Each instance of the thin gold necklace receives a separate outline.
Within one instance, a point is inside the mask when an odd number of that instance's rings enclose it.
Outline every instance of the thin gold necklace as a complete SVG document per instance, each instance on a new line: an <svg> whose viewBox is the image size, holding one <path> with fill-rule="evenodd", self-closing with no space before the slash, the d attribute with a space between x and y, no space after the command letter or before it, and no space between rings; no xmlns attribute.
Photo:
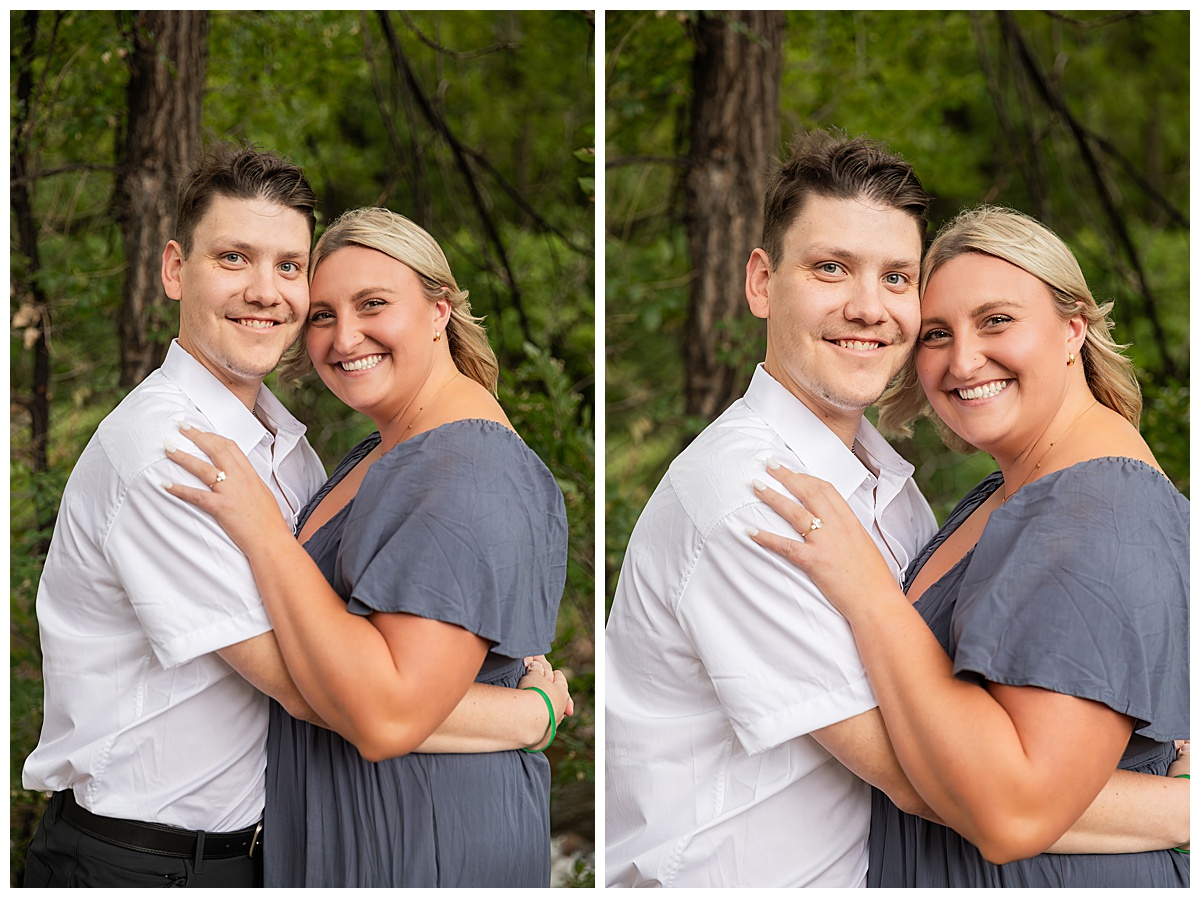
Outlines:
<svg viewBox="0 0 1200 898"><path fill-rule="evenodd" d="M378 447L379 451L379 456L381 457L397 445L407 437L409 432L426 407L433 403L449 384L459 377L459 373L457 371L452 377L445 382L425 404L419 407L418 411L410 421L402 435L388 450L383 450L382 432L381 435L381 440Z"/></svg>
<svg viewBox="0 0 1200 898"><path fill-rule="evenodd" d="M1071 430L1082 418L1086 414L1099 403L1094 399L1093 405L1088 407L1075 418L1068 427L1055 441L1051 442L1047 449L1042 454L1038 461L1018 487L1010 494L1002 496L1002 505L1006 502L1028 483L1036 471L1040 469L1042 463L1056 444L1060 442L1068 435Z"/></svg>

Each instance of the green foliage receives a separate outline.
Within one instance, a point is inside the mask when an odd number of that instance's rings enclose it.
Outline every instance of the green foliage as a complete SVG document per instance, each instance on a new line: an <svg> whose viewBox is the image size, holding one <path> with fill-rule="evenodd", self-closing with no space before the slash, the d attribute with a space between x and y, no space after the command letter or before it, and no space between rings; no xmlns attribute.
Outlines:
<svg viewBox="0 0 1200 898"><path fill-rule="evenodd" d="M595 461L590 411L584 406L578 387L566 376L562 362L532 344L526 344L526 361L515 369L502 371L499 393L502 403L513 418L523 421L522 433L528 445L553 471L563 492L571 534L568 561L568 576L559 631L560 642L593 639L592 599L594 579L594 529L595 503L592 477Z"/></svg>
<svg viewBox="0 0 1200 898"><path fill-rule="evenodd" d="M566 586L560 610L553 663L566 668L577 713L561 722L551 757L553 763L552 798L552 825L568 813L561 808L581 792L591 795L595 781L595 625L594 604L595 584L594 491L595 445L592 431L590 404L585 404L581 386L568 378L563 362L531 343L524 345L525 361L513 368L502 370L498 391L502 403L513 418L523 420L522 432L531 449L551 467L563 492L570 535ZM572 886L594 885L594 872L580 862Z"/></svg>
<svg viewBox="0 0 1200 898"><path fill-rule="evenodd" d="M611 423L607 426L605 460L605 564L606 596L611 597L630 531L656 483L680 447L680 436L686 429L683 400L683 372L678 355L687 304L686 250L679 232L643 241L606 240L606 366L605 385L607 414ZM663 276L682 267L686 274L674 278Z"/></svg>
<svg viewBox="0 0 1200 898"><path fill-rule="evenodd" d="M879 137L911 161L935 199L930 215L935 229L964 206L988 202L1010 205L1041 218L1071 245L1098 300L1114 299L1115 338L1128 344L1145 392L1144 434L1167 473L1186 495L1190 487L1188 414L1189 282L1188 226L1189 146L1188 66L1188 13L789 11L783 50L781 116L783 140L814 126ZM606 16L606 432L605 555L607 596L611 598L626 542L641 509L683 442L705 423L683 419L682 332L690 297L680 175L688 150L692 50L686 13L610 12ZM943 446L930 425L897 447L916 466L916 478L941 520L971 485L995 468L987 456L959 456ZM733 362L740 371L765 350L761 333L748 321ZM1062 98L1063 107L1050 108L1012 38L1018 33L1049 90ZM1130 237L1123 242L1113 214ZM1090 159L1104 171L1093 178Z"/></svg>
<svg viewBox="0 0 1200 898"><path fill-rule="evenodd" d="M594 26L590 14L575 12L382 12L276 10L211 13L203 128L207 139L243 139L280 152L304 167L320 199L318 229L349 207L382 204L419 222L439 240L461 285L470 291L474 314L483 315L504 373L500 394L514 426L551 468L567 499L571 551L553 661L570 672L577 713L563 728L564 759L554 782L594 779L594 407ZM14 413L10 486L12 501L11 661L13 838L12 875L18 882L26 843L40 812L41 798L21 791L19 771L40 730L40 671L33 606L42 560L31 525L36 507L56 508L66 476L98 423L120 400L116 326L124 278L122 244L111 204L116 160L125 124L129 12L40 12L30 74L37 89L29 131L11 134L34 151L33 201L39 226L40 285L48 297L51 353L50 474L31 475L27 414ZM328 469L375 426L312 381L279 394L309 429L309 439ZM29 261L14 250L12 257L11 390L16 410L33 386L32 354L27 346ZM30 12L10 12L12 121L24 110L14 101ZM412 71L406 79L397 53Z"/></svg>
<svg viewBox="0 0 1200 898"><path fill-rule="evenodd" d="M44 797L21 787L21 769L28 754L37 743L42 717L41 656L34 611L37 586L43 561L42 548L50 536L49 530L38 530L36 509L56 502L65 483L65 474L56 471L34 476L18 462L10 465L10 731L10 806L12 841L11 875L14 883L19 882L24 868L25 849L44 808Z"/></svg>
<svg viewBox="0 0 1200 898"><path fill-rule="evenodd" d="M1190 390L1188 385L1179 383L1155 384L1143 384L1143 411L1141 421L1141 432L1162 467L1179 490L1185 495L1190 495Z"/></svg>

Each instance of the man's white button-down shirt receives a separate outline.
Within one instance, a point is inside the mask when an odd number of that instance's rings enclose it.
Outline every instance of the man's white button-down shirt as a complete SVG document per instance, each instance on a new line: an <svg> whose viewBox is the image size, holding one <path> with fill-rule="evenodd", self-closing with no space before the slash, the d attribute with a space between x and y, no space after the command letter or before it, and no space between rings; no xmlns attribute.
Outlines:
<svg viewBox="0 0 1200 898"><path fill-rule="evenodd" d="M164 482L203 485L164 455L164 442L201 455L178 431L180 421L235 440L272 490L286 519L294 526L298 512L324 481L324 468L304 437L304 427L263 387L257 405L277 430L272 435L231 392L174 341L164 362L103 421L74 468L64 493L37 597L45 689L45 714L39 745L26 761L23 778L26 788L50 791L74 790L78 803L96 814L219 832L235 830L259 821L264 805L267 700L214 652L271 629L246 558L208 514L164 492Z"/></svg>
<svg viewBox="0 0 1200 898"><path fill-rule="evenodd" d="M911 478L912 469L863 418L857 440L880 474L874 476L823 423L759 366L746 395L715 421L675 460L643 512L629 542L606 631L605 658L606 883L611 886L857 886L865 883L870 790L808 734L876 707L848 625L798 568L751 542L747 527L788 535L792 528L753 493L754 477L769 483L768 459L831 481L871 533L897 577L936 530L934 516Z"/></svg>

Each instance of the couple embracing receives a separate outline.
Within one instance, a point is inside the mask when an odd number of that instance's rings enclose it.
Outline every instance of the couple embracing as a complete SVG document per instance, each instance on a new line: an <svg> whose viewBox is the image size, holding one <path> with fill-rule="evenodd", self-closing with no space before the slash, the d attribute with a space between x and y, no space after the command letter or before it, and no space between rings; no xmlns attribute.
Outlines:
<svg viewBox="0 0 1200 898"><path fill-rule="evenodd" d="M163 363L106 418L78 461L65 490L36 602L44 656L45 716L40 742L24 766L25 787L54 793L28 853L26 886L546 886L549 879L549 768L542 752L571 704L564 676L546 664L565 578L567 530L563 498L552 474L519 437L495 398L497 361L437 242L412 222L383 208L349 211L326 230L310 257L316 198L302 170L272 153L218 144L200 158L180 187L176 233L162 254L163 289L180 304L180 330ZM299 336L289 369L313 368L332 392L378 426L327 478L300 425L261 383Z"/></svg>
<svg viewBox="0 0 1200 898"><path fill-rule="evenodd" d="M746 392L673 462L631 534L606 631L606 877L612 886L1187 886L1188 800L1189 503L1169 482L1137 430L1142 401L1131 364L1110 336L1109 306L1097 305L1070 250L1047 227L1013 210L991 207L965 211L943 228L923 255L929 197L910 165L875 142L817 132L800 138L767 187L762 243L747 264L746 293L751 312L767 321L767 351ZM988 452L999 467L963 499L939 529L905 462L862 414L879 400L881 430L903 435L919 415L931 414L951 447Z"/></svg>

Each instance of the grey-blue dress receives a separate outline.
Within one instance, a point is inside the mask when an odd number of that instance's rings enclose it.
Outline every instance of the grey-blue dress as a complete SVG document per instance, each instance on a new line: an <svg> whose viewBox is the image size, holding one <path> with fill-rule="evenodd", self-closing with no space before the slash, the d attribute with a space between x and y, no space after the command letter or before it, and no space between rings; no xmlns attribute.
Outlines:
<svg viewBox="0 0 1200 898"><path fill-rule="evenodd" d="M400 443L370 468L355 498L307 540L305 547L352 613L404 612L459 625L489 641L491 647L476 681L513 687L524 673L523 657L549 651L565 579L567 530L563 497L552 474L515 433L493 421L467 420L444 425ZM354 746L335 733L294 719L272 702L269 734L264 849L265 885L316 887L546 887L549 880L549 768L543 754L515 751L475 754L412 754L378 763L364 761ZM304 520L323 496L380 441L375 433L350 452L302 514Z"/></svg>
<svg viewBox="0 0 1200 898"><path fill-rule="evenodd" d="M1049 474L1024 487L992 514L975 548L922 595L915 606L953 660L956 677L970 680L1035 686L1100 702L1135 719L1135 732L1119 765L1123 769L1163 775L1174 756L1172 741L1189 735L1189 503L1162 474L1140 461L1103 457ZM955 831L900 811L880 790L873 790L868 885L876 887L1176 887L1189 885L1188 857L1171 850L1121 855L1043 855L1003 865L993 865ZM905 590L934 550L1004 481L998 472L985 479L959 505L905 574Z"/></svg>

